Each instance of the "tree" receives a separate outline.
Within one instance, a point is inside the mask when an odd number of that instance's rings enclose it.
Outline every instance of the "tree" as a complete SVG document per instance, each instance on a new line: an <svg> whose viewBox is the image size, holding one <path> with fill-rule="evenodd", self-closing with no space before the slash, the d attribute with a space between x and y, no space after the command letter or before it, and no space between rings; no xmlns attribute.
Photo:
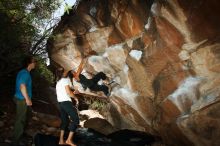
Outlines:
<svg viewBox="0 0 220 146"><path fill-rule="evenodd" d="M23 58L24 54L31 54L43 56L45 52L44 45L48 36L49 36L56 23L53 22L58 20L53 17L53 13L60 5L60 0L1 0L0 3L0 63L0 69L1 71L0 76L4 76L20 67L21 66L17 63L22 61L19 59ZM18 68L13 68L16 66Z"/></svg>
<svg viewBox="0 0 220 146"><path fill-rule="evenodd" d="M45 48L46 40L49 36L58 21L58 19L53 16L54 11L60 6L61 2L60 0L1 0L0 3L0 82L5 85L0 90L9 90L5 88L13 89L15 85L10 82L15 80L15 76L17 72L21 67L21 62L25 55L30 54L35 55L39 60L39 68L36 72L38 75L45 78L49 81L51 81L52 76L46 66L44 57L46 53Z"/></svg>

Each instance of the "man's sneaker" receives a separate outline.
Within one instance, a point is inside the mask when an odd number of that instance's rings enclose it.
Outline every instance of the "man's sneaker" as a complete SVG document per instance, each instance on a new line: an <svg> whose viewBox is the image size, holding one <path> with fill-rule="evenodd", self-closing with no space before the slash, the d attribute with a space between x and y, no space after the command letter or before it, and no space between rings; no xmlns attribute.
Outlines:
<svg viewBox="0 0 220 146"><path fill-rule="evenodd" d="M110 97L111 93L110 92L105 96Z"/></svg>
<svg viewBox="0 0 220 146"><path fill-rule="evenodd" d="M108 93L104 95L106 95L108 98L111 94L112 87L109 85L107 85L108 89Z"/></svg>
<svg viewBox="0 0 220 146"><path fill-rule="evenodd" d="M110 85L114 83L116 81L113 80L109 81L110 82L106 85Z"/></svg>

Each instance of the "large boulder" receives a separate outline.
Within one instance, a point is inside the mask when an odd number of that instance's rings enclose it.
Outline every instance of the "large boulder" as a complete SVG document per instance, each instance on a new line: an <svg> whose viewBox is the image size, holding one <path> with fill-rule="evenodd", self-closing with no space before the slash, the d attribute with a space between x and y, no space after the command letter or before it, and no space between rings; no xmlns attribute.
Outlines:
<svg viewBox="0 0 220 146"><path fill-rule="evenodd" d="M213 108L219 99L220 89L220 59L219 42L220 29L219 8L220 2L216 0L208 1L202 1L160 0L156 1L136 0L110 0L95 1L80 0L75 9L64 15L58 26L54 31L53 37L49 38L48 45L49 55L54 65L60 65L67 69L72 69L78 66L81 60L85 56L89 56L88 62L84 70L93 74L102 70L110 78L117 83L112 89L109 103L102 115L117 129L126 129L142 131L161 136L168 145L179 145L177 146L194 145L204 146L211 145L220 145L218 140L213 140L214 138L218 139L220 130L218 126L214 126L217 121L212 117L204 112L212 111L212 113L218 112L218 108ZM207 139L208 136L203 136L211 133L213 138Z"/></svg>

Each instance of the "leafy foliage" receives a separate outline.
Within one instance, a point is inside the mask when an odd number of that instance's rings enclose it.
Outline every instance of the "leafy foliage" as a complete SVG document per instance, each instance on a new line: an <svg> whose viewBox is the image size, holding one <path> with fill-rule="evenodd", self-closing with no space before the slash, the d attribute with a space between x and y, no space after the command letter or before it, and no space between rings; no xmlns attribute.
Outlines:
<svg viewBox="0 0 220 146"><path fill-rule="evenodd" d="M104 101L96 99L92 99L86 98L85 100L87 105L88 104L89 105L89 109L98 110L99 111L103 111L101 110L105 108L107 104L106 101Z"/></svg>
<svg viewBox="0 0 220 146"><path fill-rule="evenodd" d="M41 77L45 78L48 83L51 84L54 82L54 78L55 78L54 74L47 68L46 64L46 60L39 57L38 57L37 61L36 74L40 76Z"/></svg>
<svg viewBox="0 0 220 146"><path fill-rule="evenodd" d="M0 71L0 82L8 84L10 80L14 79L17 72L21 67L21 63L25 55L31 54L37 57L39 61L38 66L35 72L36 75L47 80L49 84L53 80L53 76L51 72L47 68L45 63L45 59L47 55L45 44L47 39L58 22L58 19L54 18L53 13L60 5L60 0L1 0L0 3ZM11 86L13 89L15 84L9 86Z"/></svg>
<svg viewBox="0 0 220 146"><path fill-rule="evenodd" d="M52 19L53 13L60 5L60 0L0 0L0 20L1 18L0 25L0 70L4 71L0 73L0 77L12 71L10 70L16 66L19 68L19 63L25 54L31 54L43 57L45 57L46 53L47 53L45 48L46 40L49 36L55 26L53 22L57 20Z"/></svg>
<svg viewBox="0 0 220 146"><path fill-rule="evenodd" d="M66 3L65 2L64 10L68 15L69 13L69 11L73 8L70 6Z"/></svg>

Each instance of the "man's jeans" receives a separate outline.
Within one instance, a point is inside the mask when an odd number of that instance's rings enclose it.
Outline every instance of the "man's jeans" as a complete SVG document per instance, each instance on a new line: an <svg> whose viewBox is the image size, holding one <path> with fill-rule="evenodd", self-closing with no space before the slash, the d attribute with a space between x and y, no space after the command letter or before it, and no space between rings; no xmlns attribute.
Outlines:
<svg viewBox="0 0 220 146"><path fill-rule="evenodd" d="M15 98L16 108L16 115L14 128L13 137L13 141L11 141L15 144L18 144L23 134L25 126L26 126L27 114L29 110L28 106L26 104L25 100L20 100Z"/></svg>

